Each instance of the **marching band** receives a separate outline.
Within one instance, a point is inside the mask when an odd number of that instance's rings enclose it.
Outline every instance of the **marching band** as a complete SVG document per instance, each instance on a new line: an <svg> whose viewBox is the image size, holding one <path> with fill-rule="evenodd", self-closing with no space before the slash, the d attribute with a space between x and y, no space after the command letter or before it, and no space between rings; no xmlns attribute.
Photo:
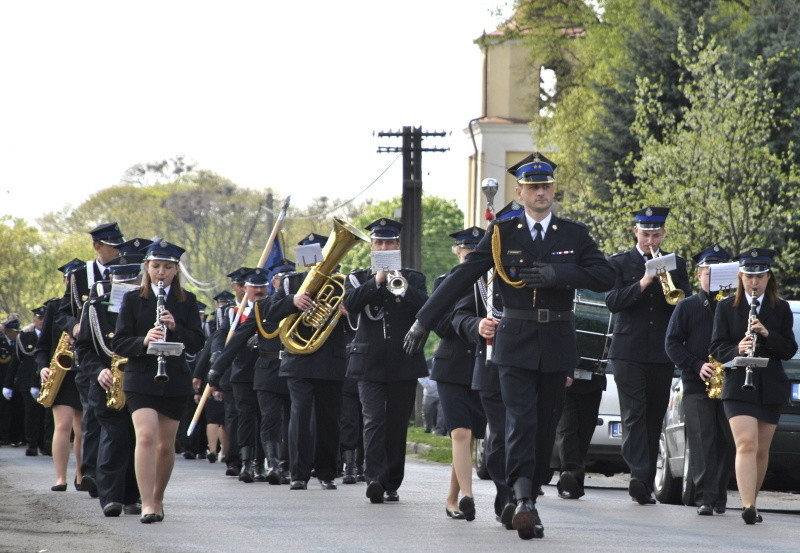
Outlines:
<svg viewBox="0 0 800 553"><path fill-rule="evenodd" d="M631 471L629 494L639 505L652 505L659 436L675 369L680 369L685 391L687 441L692 451L694 498L699 516L725 513L730 466L733 462L746 525L763 521L755 503L765 475L767 454L789 386L781 363L797 352L788 303L781 299L773 272L774 251L757 247L733 257L739 264L739 286L728 298L709 290L712 265L731 261L732 256L716 243L692 257L700 290L692 296L686 259L661 250L669 208L649 206L633 213L635 246L606 258L584 224L554 214L556 163L535 152L507 170L517 180L515 210L506 209L485 229L473 227L451 233L459 263L437 280L429 298L424 273L394 263L403 224L388 218L377 219L362 231L337 218L331 237L311 234L297 244L320 248L323 256L301 269L287 259L256 268L242 267L230 273L232 292L217 293L215 315L206 321L195 295L181 286L181 247L160 238L125 240L117 223L106 223L89 231L97 257L92 262L74 260L60 267L65 283L65 295L32 310L35 326L20 335L18 316L4 320L0 355L4 376L2 404L24 395L26 456L52 452L56 491L67 491L70 446L77 461L73 486L98 498L103 516L138 515L145 525L164 521L165 494L179 444L187 457L225 462L226 473L244 483L266 482L302 492L315 479L325 491L363 482L369 503L397 502L404 475L407 430L417 392L417 379L429 375L422 349L431 330L442 338L432 358L431 380L436 380L453 454L450 490L445 500L446 517L471 521L489 509L476 504L472 493L471 444L488 427L487 468L498 491L492 508L497 521L523 539L544 538L544 523L535 503L543 484L550 483L553 447L560 453L559 498L572 501L584 495L584 458L606 380L602 371L579 370L573 297L582 288L603 294L612 318L608 362L613 364L622 417L622 454ZM339 273L340 258L361 241L370 243L374 264L345 274ZM193 446L179 435L179 426L192 428L199 415L204 423ZM672 268L650 271L651 259L669 259ZM188 424L205 383L207 388L192 424ZM717 377L717 400L706 388ZM6 404L0 419L11 417Z"/></svg>

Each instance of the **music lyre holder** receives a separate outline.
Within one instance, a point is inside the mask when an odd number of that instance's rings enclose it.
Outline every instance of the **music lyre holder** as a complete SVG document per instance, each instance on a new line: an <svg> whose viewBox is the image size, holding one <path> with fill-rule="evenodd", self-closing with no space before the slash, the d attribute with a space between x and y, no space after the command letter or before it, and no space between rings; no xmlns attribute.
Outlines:
<svg viewBox="0 0 800 553"><path fill-rule="evenodd" d="M148 344L147 354L169 356L179 356L183 352L184 344L180 342L153 341Z"/></svg>
<svg viewBox="0 0 800 553"><path fill-rule="evenodd" d="M745 368L749 367L754 368L760 368L768 366L769 358L758 357L738 356L732 360L730 367L735 368Z"/></svg>

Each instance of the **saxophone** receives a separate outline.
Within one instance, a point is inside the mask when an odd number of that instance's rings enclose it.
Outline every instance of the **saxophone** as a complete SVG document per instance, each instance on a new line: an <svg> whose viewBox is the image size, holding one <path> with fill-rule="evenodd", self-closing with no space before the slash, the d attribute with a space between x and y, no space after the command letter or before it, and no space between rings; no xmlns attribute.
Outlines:
<svg viewBox="0 0 800 553"><path fill-rule="evenodd" d="M110 387L106 392L106 406L111 409L120 410L124 408L126 401L126 396L123 390L124 376L124 368L129 359L114 353L111 359L110 368L112 375L112 383Z"/></svg>
<svg viewBox="0 0 800 553"><path fill-rule="evenodd" d="M74 355L69 344L69 337L66 332L62 332L49 365L50 373L46 382L42 383L39 396L35 400L44 407L51 407L53 404L65 377L67 373L73 366Z"/></svg>
<svg viewBox="0 0 800 553"><path fill-rule="evenodd" d="M725 376L725 368L723 364L713 358L713 356L709 355L708 360L714 367L712 376L708 378L705 382L706 391L709 398L714 399L721 399L722 392Z"/></svg>

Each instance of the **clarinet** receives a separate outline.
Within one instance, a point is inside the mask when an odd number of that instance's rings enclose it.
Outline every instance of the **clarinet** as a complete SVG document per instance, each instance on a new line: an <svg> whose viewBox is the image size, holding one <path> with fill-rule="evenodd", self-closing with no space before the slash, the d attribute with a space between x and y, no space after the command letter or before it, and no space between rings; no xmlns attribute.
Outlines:
<svg viewBox="0 0 800 553"><path fill-rule="evenodd" d="M166 293L165 293L163 281L159 281L157 285L157 305L155 326L160 326L163 334L162 341L166 339L167 326L161 321L161 316L165 308ZM166 371L166 355L164 352L160 352L157 357L158 366L156 375L153 379L157 382L167 382L169 377Z"/></svg>
<svg viewBox="0 0 800 553"><path fill-rule="evenodd" d="M755 292L754 289L751 293L751 298L752 298L750 311L748 319L748 334L751 339L751 346L747 352L747 357L754 358L756 346L756 342L758 334L753 330L753 324L757 317L757 308L755 296L754 297ZM753 365L747 365L745 381L741 388L744 391L751 391L755 390L755 386L753 382Z"/></svg>

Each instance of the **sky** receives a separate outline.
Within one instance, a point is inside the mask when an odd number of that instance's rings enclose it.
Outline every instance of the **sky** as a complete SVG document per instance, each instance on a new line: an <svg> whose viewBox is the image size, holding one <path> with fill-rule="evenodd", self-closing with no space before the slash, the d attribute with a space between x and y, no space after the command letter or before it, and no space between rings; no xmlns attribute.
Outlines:
<svg viewBox="0 0 800 553"><path fill-rule="evenodd" d="M37 217L70 205L74 207L98 191L118 183L125 170L135 164L183 156L241 186L292 195L292 206L304 206L320 195L345 200L385 199L401 194L403 161L394 153L377 153L378 146L400 146L400 138L378 138L376 133L411 126L452 133L445 137L423 139L423 147L451 148L446 153L423 153L423 192L456 201L464 209L468 158L473 146L463 131L470 120L481 115L481 52L473 40L498 26L497 8L507 4L501 0L375 0L279 2L275 1L140 0L136 2L27 0L0 3L0 216L22 217L34 225Z"/></svg>

